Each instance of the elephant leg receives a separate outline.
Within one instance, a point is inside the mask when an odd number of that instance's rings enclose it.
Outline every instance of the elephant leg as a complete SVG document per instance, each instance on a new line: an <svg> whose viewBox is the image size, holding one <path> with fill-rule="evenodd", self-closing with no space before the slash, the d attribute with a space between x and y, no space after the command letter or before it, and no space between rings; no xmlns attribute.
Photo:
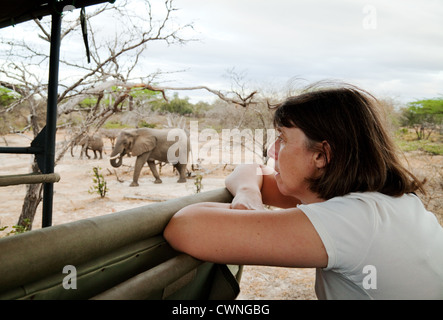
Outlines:
<svg viewBox="0 0 443 320"><path fill-rule="evenodd" d="M139 156L138 156L136 161L134 170L133 181L130 185L132 187L139 186L138 181L143 165L144 165L148 158L150 153L144 153Z"/></svg>
<svg viewBox="0 0 443 320"><path fill-rule="evenodd" d="M179 163L175 165L176 169L178 172L180 176L179 180L176 182L180 183L184 183L187 182L186 177L186 164L181 164Z"/></svg>
<svg viewBox="0 0 443 320"><path fill-rule="evenodd" d="M162 183L162 180L161 180L155 164L155 161L149 161L148 159L148 164L150 168L153 175L154 175L155 179L154 183L158 184Z"/></svg>
<svg viewBox="0 0 443 320"><path fill-rule="evenodd" d="M93 150L94 154L94 159L97 159L97 155L96 150Z"/></svg>

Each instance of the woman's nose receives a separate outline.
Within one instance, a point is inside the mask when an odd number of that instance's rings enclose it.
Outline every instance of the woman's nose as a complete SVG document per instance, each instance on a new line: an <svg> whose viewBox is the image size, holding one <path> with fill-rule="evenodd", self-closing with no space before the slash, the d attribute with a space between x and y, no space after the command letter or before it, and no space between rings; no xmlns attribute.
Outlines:
<svg viewBox="0 0 443 320"><path fill-rule="evenodd" d="M275 150L277 150L276 145L278 141L279 140L275 140L268 149L267 153L268 157L273 158L271 159L277 160L278 156L278 151Z"/></svg>

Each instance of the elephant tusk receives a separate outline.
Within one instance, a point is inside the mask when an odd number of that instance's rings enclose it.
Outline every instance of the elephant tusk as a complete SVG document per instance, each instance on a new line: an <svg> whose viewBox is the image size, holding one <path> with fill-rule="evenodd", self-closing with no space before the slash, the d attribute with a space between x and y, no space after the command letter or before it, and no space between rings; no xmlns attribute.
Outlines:
<svg viewBox="0 0 443 320"><path fill-rule="evenodd" d="M117 155L110 157L110 160L114 160L118 158L119 156L120 158L121 153L118 153Z"/></svg>

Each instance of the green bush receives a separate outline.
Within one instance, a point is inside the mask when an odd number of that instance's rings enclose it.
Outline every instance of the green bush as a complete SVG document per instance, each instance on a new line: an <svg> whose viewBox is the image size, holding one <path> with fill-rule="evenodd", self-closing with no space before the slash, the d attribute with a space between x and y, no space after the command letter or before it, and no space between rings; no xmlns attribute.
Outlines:
<svg viewBox="0 0 443 320"><path fill-rule="evenodd" d="M188 98L184 99L179 98L176 92L173 99L167 102L162 99L157 100L150 102L153 111L157 111L163 113L173 113L181 115L191 115L194 111L193 106L188 100Z"/></svg>
<svg viewBox="0 0 443 320"><path fill-rule="evenodd" d="M103 128L108 129L122 129L130 127L126 125L121 123L120 121L107 121L103 126Z"/></svg>
<svg viewBox="0 0 443 320"><path fill-rule="evenodd" d="M435 155L443 155L443 149L442 136L437 133L433 139L421 140L414 139L415 134L410 132L407 128L403 128L398 130L396 134L396 141L400 149L405 152L416 151L423 151Z"/></svg>
<svg viewBox="0 0 443 320"><path fill-rule="evenodd" d="M140 122L139 120L138 127L141 128L155 128L156 126L156 124L152 124L145 121L146 120L141 120Z"/></svg>
<svg viewBox="0 0 443 320"><path fill-rule="evenodd" d="M102 199L103 198L104 198L109 190L107 187L107 184L103 176L103 175L98 171L102 169L99 167L93 167L93 181L94 185L90 188L90 193L98 193Z"/></svg>
<svg viewBox="0 0 443 320"><path fill-rule="evenodd" d="M402 113L402 120L401 125L416 129L415 130L416 134L418 140L424 139L428 139L435 129L442 126L443 122L443 98L437 98L435 99L420 100L408 103L407 108L404 109Z"/></svg>
<svg viewBox="0 0 443 320"><path fill-rule="evenodd" d="M11 90L0 86L0 106L8 106L12 103L19 98L20 95Z"/></svg>
<svg viewBox="0 0 443 320"><path fill-rule="evenodd" d="M24 219L24 225L15 225L10 228L14 229L10 231L5 235L7 236L19 234L26 232L30 230L32 226L31 221L29 218L25 218L27 219ZM2 226L4 227L0 227L0 231L3 231L9 227L7 226Z"/></svg>

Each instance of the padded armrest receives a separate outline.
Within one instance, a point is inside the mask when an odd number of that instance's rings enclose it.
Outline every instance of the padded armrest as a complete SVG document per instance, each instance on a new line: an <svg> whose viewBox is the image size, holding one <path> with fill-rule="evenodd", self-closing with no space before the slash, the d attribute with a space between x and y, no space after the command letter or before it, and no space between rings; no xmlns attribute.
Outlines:
<svg viewBox="0 0 443 320"><path fill-rule="evenodd" d="M117 256L119 260L131 259L136 260L141 254L136 250L154 250L150 247L154 242L162 248L140 265L141 270L134 267L135 273L131 271L123 272L124 276L120 277L117 283L112 283L113 286L153 267L151 263L158 264L176 255L161 236L164 229L172 216L183 207L194 203L210 201L215 202L228 202L232 201L232 196L225 188L175 199L101 216L36 230L0 239L0 298L37 298L37 291L42 294L38 297L64 298L67 290L59 291L56 297L51 294L46 295L42 293L45 289L54 286L61 286L61 279L66 275L61 272L66 265L72 265L76 267L79 281L88 274L100 274L99 270L107 270ZM92 287L100 287L100 291L89 289L83 294L78 294L75 298L91 298L90 293L97 295L104 290L108 290L107 284L101 288L97 279L96 285L93 280L88 280ZM73 298L68 294L67 299ZM108 283L107 279L102 283ZM80 287L77 292L81 291Z"/></svg>

